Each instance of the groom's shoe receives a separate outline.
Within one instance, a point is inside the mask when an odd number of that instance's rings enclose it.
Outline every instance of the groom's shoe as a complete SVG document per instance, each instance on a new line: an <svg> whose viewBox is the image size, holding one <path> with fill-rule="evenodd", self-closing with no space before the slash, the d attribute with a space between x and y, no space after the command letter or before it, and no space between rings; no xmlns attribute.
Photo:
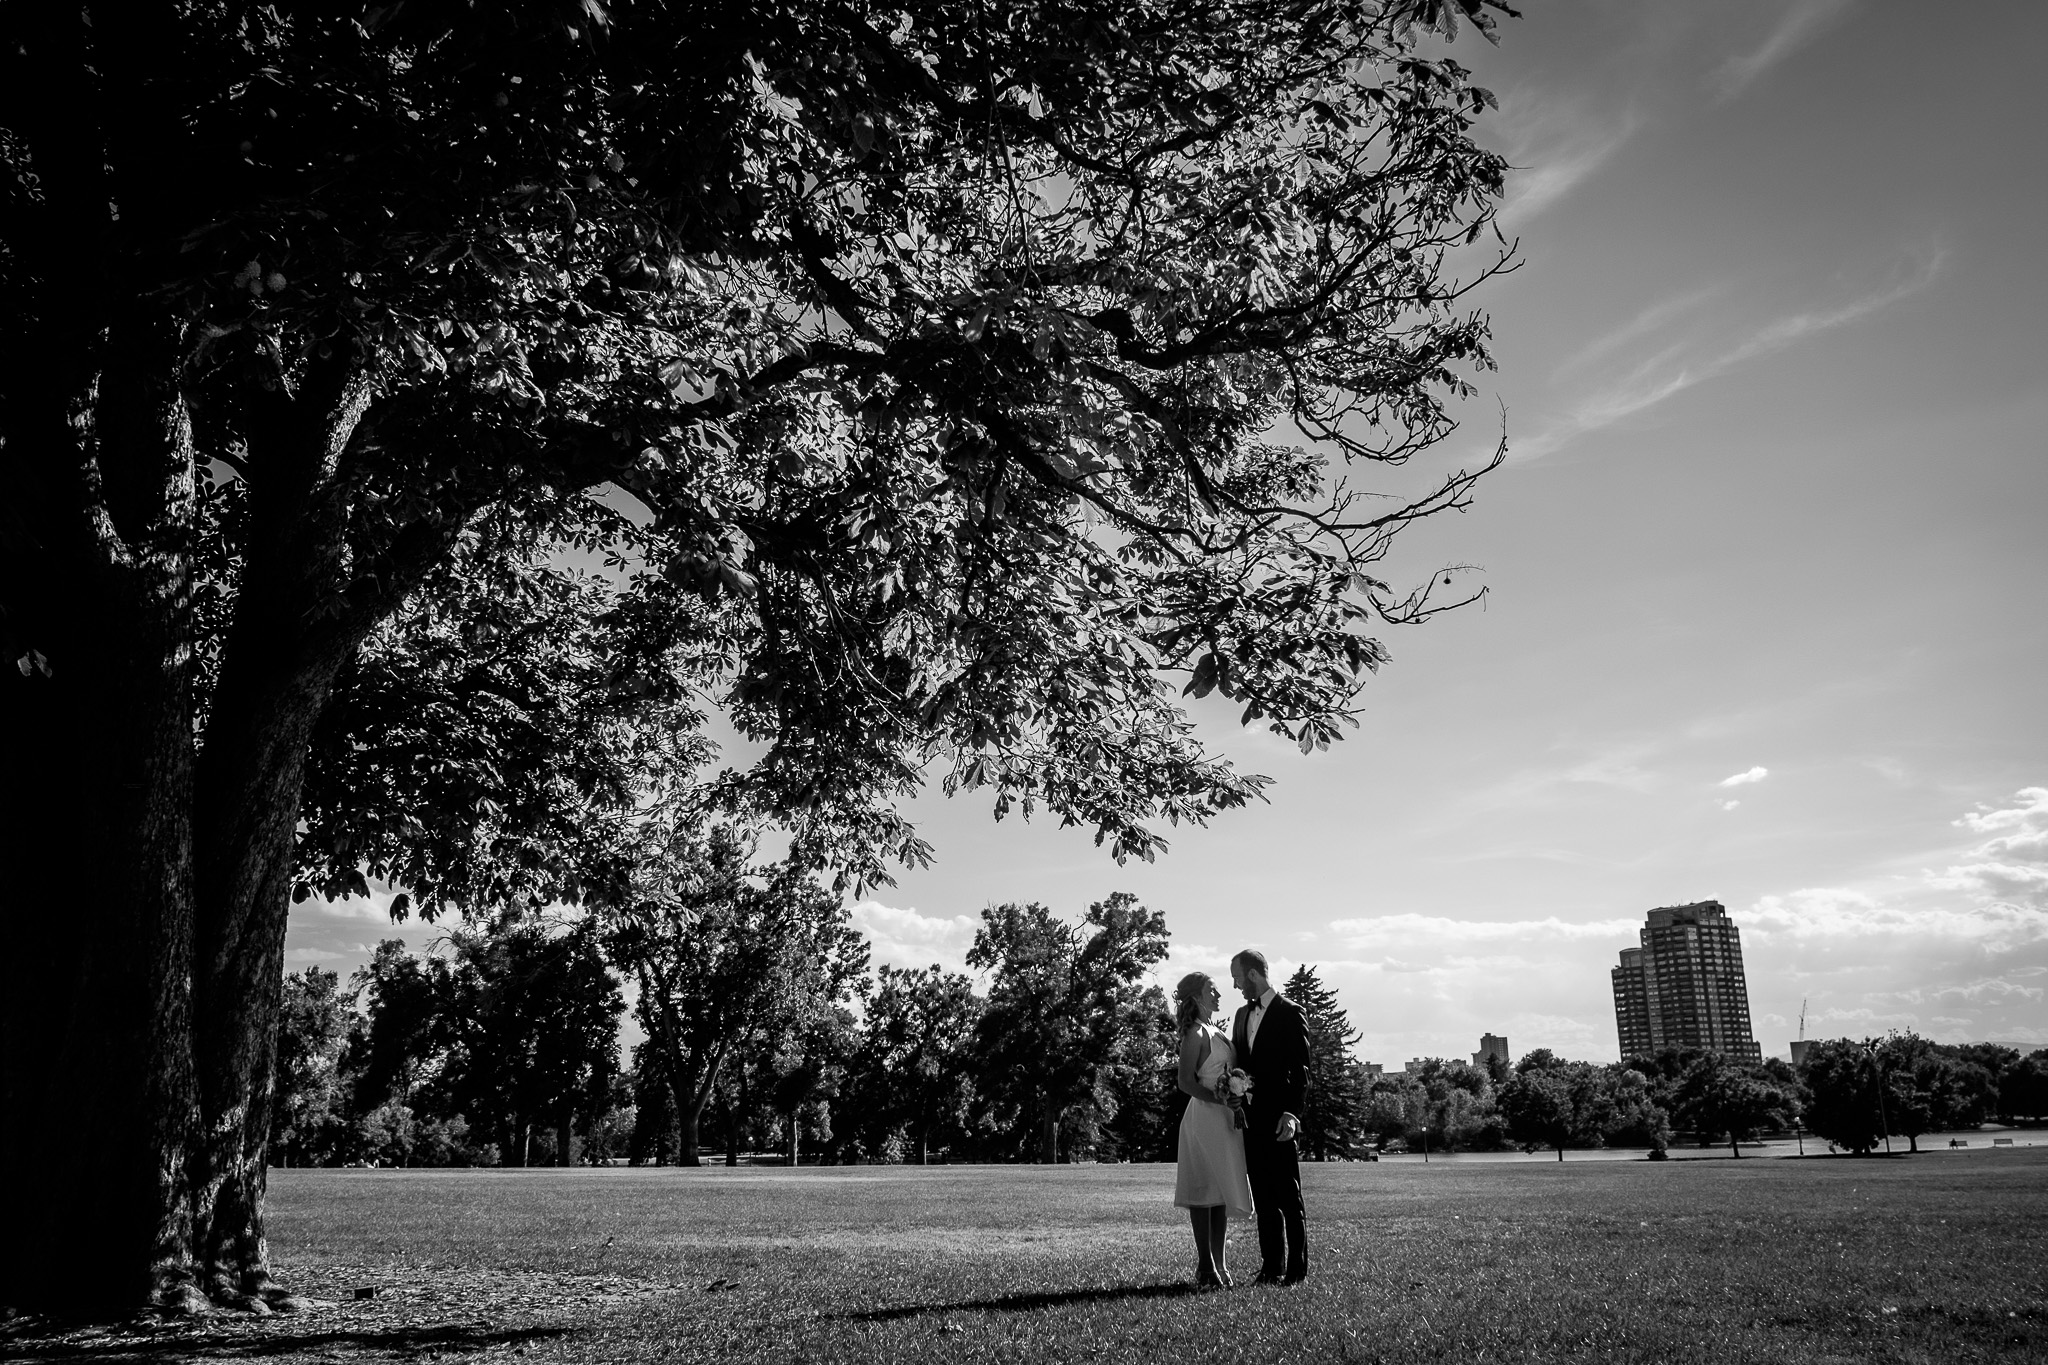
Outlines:
<svg viewBox="0 0 2048 1365"><path fill-rule="evenodd" d="M1290 1269L1280 1278L1279 1283L1284 1286L1290 1286L1298 1284L1306 1280L1308 1273L1306 1267L1295 1269Z"/></svg>
<svg viewBox="0 0 2048 1365"><path fill-rule="evenodd" d="M1253 1283L1260 1285L1278 1285L1283 1283L1284 1277L1282 1273L1270 1270L1262 1270Z"/></svg>

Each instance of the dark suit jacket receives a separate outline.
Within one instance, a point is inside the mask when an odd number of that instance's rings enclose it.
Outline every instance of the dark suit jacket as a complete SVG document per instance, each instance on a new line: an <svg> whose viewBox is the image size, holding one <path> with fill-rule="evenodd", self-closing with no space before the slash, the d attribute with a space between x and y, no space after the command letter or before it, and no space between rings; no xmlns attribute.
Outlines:
<svg viewBox="0 0 2048 1365"><path fill-rule="evenodd" d="M1238 1063L1255 1080L1247 1105L1249 1119L1262 1125L1258 1131L1269 1135L1282 1113L1292 1113L1298 1120L1304 1117L1309 1061L1309 1051L1305 1018L1298 1005L1277 993L1260 1024L1255 1046L1248 1042L1249 1003L1240 1008L1234 1020L1233 1043Z"/></svg>

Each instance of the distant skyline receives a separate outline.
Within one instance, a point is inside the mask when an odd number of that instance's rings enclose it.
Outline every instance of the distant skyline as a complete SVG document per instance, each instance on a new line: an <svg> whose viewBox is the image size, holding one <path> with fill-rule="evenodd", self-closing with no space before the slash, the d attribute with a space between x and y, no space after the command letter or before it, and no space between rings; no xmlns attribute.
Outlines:
<svg viewBox="0 0 2048 1365"><path fill-rule="evenodd" d="M1924 6L1844 0L1536 3L1490 47L1469 33L1450 48L1501 100L1481 128L1517 165L1502 221L1527 263L1473 300L1493 315L1498 361L1450 454L1482 459L1506 407L1511 456L1465 516L1418 528L1387 566L1396 579L1467 561L1484 571L1486 604L1382 636L1394 657L1361 697L1360 730L1310 759L1263 732L1242 732L1217 698L1197 707L1207 735L1241 766L1276 777L1270 803L1173 837L1157 865L1118 867L1083 832L990 819L986 802L925 797L911 811L940 859L855 907L880 962L960 966L983 905L1036 899L1070 915L1121 889L1165 913L1176 945L1162 981L1256 944L1285 972L1314 962L1365 1036L1359 1054L1392 1067L1413 1056L1470 1056L1483 1032L1597 1061L1618 1055L1608 971L1652 907L1719 899L1741 930L1755 1031L1767 1055L1785 1055L1806 998L1809 1038L1912 1028L1930 1037L2048 1044L2048 631L2048 275L2036 247L2048 195L2048 98L2036 67L2048 44L2048 5L1991 3L1938 28ZM390 928L375 903L294 908L287 961L353 967Z"/></svg>

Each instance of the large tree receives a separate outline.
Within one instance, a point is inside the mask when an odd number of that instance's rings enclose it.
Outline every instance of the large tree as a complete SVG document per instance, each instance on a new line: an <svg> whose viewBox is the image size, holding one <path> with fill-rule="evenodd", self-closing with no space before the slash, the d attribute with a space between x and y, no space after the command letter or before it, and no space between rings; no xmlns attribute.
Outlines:
<svg viewBox="0 0 2048 1365"><path fill-rule="evenodd" d="M1157 1002L1148 999L1144 979L1150 968L1166 956L1168 935L1162 915L1140 905L1132 894L1119 892L1091 905L1079 925L1060 918L1039 903L987 907L966 961L990 976L986 1000L977 1020L975 1066L980 1088L1018 1140L1016 1147L1049 1164L1059 1160L1061 1131L1071 1122L1087 1133L1113 1114L1112 1075L1154 1044Z"/></svg>
<svg viewBox="0 0 2048 1365"><path fill-rule="evenodd" d="M1879 1046L1876 1057L1885 1075L1891 1130L1909 1138L1909 1152L1918 1152L1917 1138L1926 1133L1978 1125L1986 1118L1996 1093L1995 1083L1982 1065L1965 1059L1957 1048L1937 1044L1910 1032L1891 1032Z"/></svg>
<svg viewBox="0 0 2048 1365"><path fill-rule="evenodd" d="M868 1135L870 1148L879 1150L894 1130L901 1129L915 1145L916 1160L928 1162L934 1134L943 1138L960 1130L973 1088L969 1061L982 1001L972 993L970 978L933 965L928 968L900 969L885 965L877 970L871 991L864 995L854 1094L859 1111L850 1121Z"/></svg>
<svg viewBox="0 0 2048 1365"><path fill-rule="evenodd" d="M1676 1124L1697 1134L1703 1142L1726 1136L1734 1158L1741 1158L1740 1142L1761 1132L1791 1128L1801 1109L1795 1088L1762 1068L1732 1061L1721 1054L1708 1052L1695 1059L1676 1085L1672 1118Z"/></svg>
<svg viewBox="0 0 2048 1365"><path fill-rule="evenodd" d="M869 965L867 944L850 925L844 900L816 883L800 863L788 860L764 869L755 865L753 840L722 824L698 839L672 845L669 855L682 874L667 892L613 911L610 951L638 984L637 1017L648 1037L637 1053L643 1078L664 1089L677 1126L677 1159L684 1165L699 1165L700 1124L728 1065L740 1051L762 1043L789 1059L774 1080L812 1075L802 1039L819 1022L815 1018L854 997Z"/></svg>
<svg viewBox="0 0 2048 1365"><path fill-rule="evenodd" d="M1499 1090L1498 1105L1516 1142L1531 1150L1543 1146L1554 1147L1561 1162L1567 1147L1603 1147L1611 1138L1649 1136L1654 1151L1668 1134L1663 1111L1655 1101L1644 1073L1623 1064L1601 1065L1558 1058L1547 1049L1535 1049L1519 1060Z"/></svg>
<svg viewBox="0 0 2048 1365"><path fill-rule="evenodd" d="M2028 1117L2038 1120L2048 1116L2048 1049L2039 1049L2013 1061L2002 1073L1999 1080L1999 1108L2001 1115L2013 1119Z"/></svg>
<svg viewBox="0 0 2048 1365"><path fill-rule="evenodd" d="M1486 96L1413 36L1498 0L1240 0L1015 7L994 25L981 5L520 3L297 7L149 0L119 9L13 4L0 31L0 633L0 723L18 778L0 786L0 863L15 911L0 998L0 1108L80 1114L80 1139L54 1154L0 1125L0 1164L45 1174L8 1188L0 1292L27 1306L290 1304L268 1275L261 1216L286 905L295 882L351 885L380 861L408 869L407 894L492 913L553 886L592 901L617 892L631 857L554 858L473 790L458 832L407 828L424 802L371 810L307 794L313 762L377 747L328 717L382 632L433 633L432 602L579 550L616 566L593 658L622 657L606 697L708 695L765 749L747 792L790 817L801 853L870 873L924 850L892 805L934 760L944 782L1092 826L1119 856L1158 849L1157 822L1201 821L1259 790L1197 744L1168 684L1226 695L1309 750L1337 736L1363 673L1384 659L1374 622L1424 617L1447 595L1390 588L1378 566L1402 526L1465 504L1476 472L1454 470L1410 500L1370 501L1343 465L1403 461L1442 439L1486 338L1463 295L1507 254L1446 265L1487 227L1504 165L1469 136ZM475 717L527 702L444 667L460 735L490 734ZM394 753L374 765L376 783L421 793L449 775ZM639 800L596 783L547 808L632 814ZM474 648L533 615L515 591L460 644ZM456 847L457 863L409 858L413 838Z"/></svg>
<svg viewBox="0 0 2048 1365"><path fill-rule="evenodd" d="M506 1165L531 1165L535 1130L554 1130L553 1162L572 1165L576 1121L588 1124L607 1106L618 1067L618 1025L624 1006L618 984L601 953L599 926L587 918L563 930L538 922L520 922L456 935L455 1014L445 1025L459 1040L464 1063L450 1088L450 1100L474 1128L493 1127Z"/></svg>
<svg viewBox="0 0 2048 1365"><path fill-rule="evenodd" d="M1872 1151L1889 1133L1889 1098L1885 1093L1885 1079L1874 1042L1836 1039L1819 1042L1808 1050L1801 1066L1801 1077L1809 1096L1802 1118L1808 1131L1857 1156Z"/></svg>
<svg viewBox="0 0 2048 1365"><path fill-rule="evenodd" d="M278 1033L276 1071L272 1108L271 1159L278 1164L319 1164L332 1155L347 1105L341 1061L355 1020L356 991L343 989L338 973L313 966L286 977Z"/></svg>

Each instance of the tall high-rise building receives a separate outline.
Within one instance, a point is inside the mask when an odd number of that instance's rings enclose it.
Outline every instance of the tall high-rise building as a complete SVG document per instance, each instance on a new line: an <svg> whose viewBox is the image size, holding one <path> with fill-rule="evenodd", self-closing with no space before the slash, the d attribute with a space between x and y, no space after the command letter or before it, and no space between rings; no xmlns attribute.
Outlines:
<svg viewBox="0 0 2048 1365"><path fill-rule="evenodd" d="M1472 1064L1477 1067L1485 1067L1490 1059L1497 1059L1504 1064L1510 1064L1508 1040L1503 1036L1488 1033L1482 1035L1480 1050L1472 1055Z"/></svg>
<svg viewBox="0 0 2048 1365"><path fill-rule="evenodd" d="M1649 911L1637 948L1623 950L1611 975L1622 1056L1647 1055L1669 1045L1718 1052L1740 1062L1761 1063L1762 1053L1752 1034L1739 932L1719 902L1706 901Z"/></svg>

